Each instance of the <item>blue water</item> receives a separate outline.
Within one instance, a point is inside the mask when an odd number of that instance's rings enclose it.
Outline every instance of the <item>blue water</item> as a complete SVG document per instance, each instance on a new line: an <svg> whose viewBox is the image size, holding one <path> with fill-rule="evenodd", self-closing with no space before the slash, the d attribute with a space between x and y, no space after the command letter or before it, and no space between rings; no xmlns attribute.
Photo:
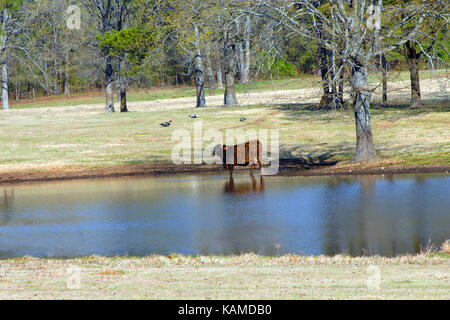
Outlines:
<svg viewBox="0 0 450 320"><path fill-rule="evenodd" d="M105 256L125 255L142 256L152 254L236 254L252 252L267 255L291 253L310 255L333 255L337 254L393 256L408 253L416 253L430 242L437 246L450 237L450 175L432 175L337 177L266 177L263 182L258 176L254 181L246 174L237 175L232 184L226 175L207 175L193 176L109 179L0 186L0 257L34 256L47 257L69 257L95 254Z"/></svg>

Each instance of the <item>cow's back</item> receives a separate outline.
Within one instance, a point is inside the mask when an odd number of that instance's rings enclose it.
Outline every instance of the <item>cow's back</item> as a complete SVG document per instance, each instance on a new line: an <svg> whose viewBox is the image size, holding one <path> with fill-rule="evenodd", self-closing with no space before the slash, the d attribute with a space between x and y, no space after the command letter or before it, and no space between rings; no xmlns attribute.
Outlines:
<svg viewBox="0 0 450 320"><path fill-rule="evenodd" d="M246 166L250 164L256 164L262 160L262 154L263 150L262 147L262 143L258 140L247 142L246 143L233 146L232 148L228 147L224 147L224 155L223 160L224 164L229 164ZM232 159L232 162L227 159ZM229 153L232 152L232 154Z"/></svg>

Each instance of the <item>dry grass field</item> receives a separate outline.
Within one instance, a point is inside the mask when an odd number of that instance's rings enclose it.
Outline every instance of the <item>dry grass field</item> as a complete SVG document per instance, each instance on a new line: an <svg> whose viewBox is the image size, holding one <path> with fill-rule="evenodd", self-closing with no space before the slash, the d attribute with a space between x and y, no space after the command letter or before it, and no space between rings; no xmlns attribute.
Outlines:
<svg viewBox="0 0 450 320"><path fill-rule="evenodd" d="M28 258L12 259L0 261L0 299L378 299L450 299L450 260L448 255L442 253L430 255L408 256L393 258L371 257L352 258L344 256L326 257L306 257L296 256L266 257L254 255L232 256L190 257L174 255L167 257L162 256L117 258L92 257L73 259L44 259ZM380 281L376 281L378 273Z"/></svg>

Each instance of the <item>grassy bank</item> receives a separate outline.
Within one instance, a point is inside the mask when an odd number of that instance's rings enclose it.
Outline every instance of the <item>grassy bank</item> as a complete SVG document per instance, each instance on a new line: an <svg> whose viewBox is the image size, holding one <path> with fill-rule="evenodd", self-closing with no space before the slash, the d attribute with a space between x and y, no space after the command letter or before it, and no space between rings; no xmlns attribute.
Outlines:
<svg viewBox="0 0 450 320"><path fill-rule="evenodd" d="M125 114L105 114L98 110L82 110L58 111L49 112L18 112L0 113L0 172L11 173L18 171L37 171L49 168L56 171L60 168L84 168L88 169L112 166L125 166L169 163L171 152L177 141L170 142L174 129L185 129L193 133L194 121L187 116L192 110L167 110L136 112ZM218 129L225 133L225 129L280 129L281 158L301 160L305 163L339 162L352 160L355 150L354 114L350 109L336 112L315 110L313 104L288 105L262 105L227 108L210 108L195 110L199 115L205 129ZM450 141L449 137L450 117L449 101L425 103L423 110L410 110L406 105L376 106L373 110L373 129L377 151L380 159L392 164L450 164ZM161 128L159 122L173 120L172 128ZM244 116L248 122L242 123L238 120Z"/></svg>
<svg viewBox="0 0 450 320"><path fill-rule="evenodd" d="M193 135L194 122L201 120L204 130L216 129L225 134L227 130L270 129L279 129L281 159L295 160L299 167L328 163L338 163L343 167L352 160L355 152L355 130L354 115L351 107L336 111L317 110L316 105L320 97L320 88L309 88L315 83L306 79L288 79L276 83L284 89L310 85L305 89L295 90L269 91L270 82L257 83L251 92L239 95L241 106L221 108L222 96L208 97L208 108L194 109L195 98L169 99L145 102L146 97L138 96L145 101L130 102L130 113L104 114L103 104L66 107L28 108L0 112L0 182L19 181L51 178L99 176L148 172L147 167L152 166L155 171L167 170L167 164L171 163L171 152L178 141L170 141L175 129L184 129ZM422 82L424 108L413 110L408 107L407 99L409 95L408 83L398 82L388 83L393 92L389 94L390 104L379 105L379 89L374 95L372 110L373 131L380 167L393 166L448 166L450 162L450 101L445 92L439 91L439 83L429 80ZM170 128L163 128L158 124L170 120L174 121ZM188 115L193 112L199 115L199 120L190 119ZM241 117L247 118L246 122L239 121ZM89 170L90 174L82 174Z"/></svg>
<svg viewBox="0 0 450 320"><path fill-rule="evenodd" d="M443 254L409 256L394 258L370 257L353 258L344 256L328 257L307 257L295 256L267 257L252 255L225 257L217 256L203 257L190 257L174 255L169 257L157 256L138 258L114 258L92 257L73 259L48 259L26 258L0 260L0 299L448 299L450 291L450 256ZM380 277L379 287L373 282L367 283L379 269ZM68 282L70 276L80 280L79 284Z"/></svg>

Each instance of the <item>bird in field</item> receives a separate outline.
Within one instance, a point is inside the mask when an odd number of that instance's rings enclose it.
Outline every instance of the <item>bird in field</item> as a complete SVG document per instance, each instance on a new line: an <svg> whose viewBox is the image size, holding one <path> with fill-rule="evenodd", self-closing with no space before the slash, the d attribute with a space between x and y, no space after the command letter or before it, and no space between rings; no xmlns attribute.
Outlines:
<svg viewBox="0 0 450 320"><path fill-rule="evenodd" d="M246 121L247 119L243 117L239 120L242 122Z"/></svg>
<svg viewBox="0 0 450 320"><path fill-rule="evenodd" d="M198 118L198 115L194 114L189 114L189 117L194 119Z"/></svg>
<svg viewBox="0 0 450 320"><path fill-rule="evenodd" d="M167 127L171 126L172 122L172 120L168 121L170 122L164 122L160 124L162 127Z"/></svg>

